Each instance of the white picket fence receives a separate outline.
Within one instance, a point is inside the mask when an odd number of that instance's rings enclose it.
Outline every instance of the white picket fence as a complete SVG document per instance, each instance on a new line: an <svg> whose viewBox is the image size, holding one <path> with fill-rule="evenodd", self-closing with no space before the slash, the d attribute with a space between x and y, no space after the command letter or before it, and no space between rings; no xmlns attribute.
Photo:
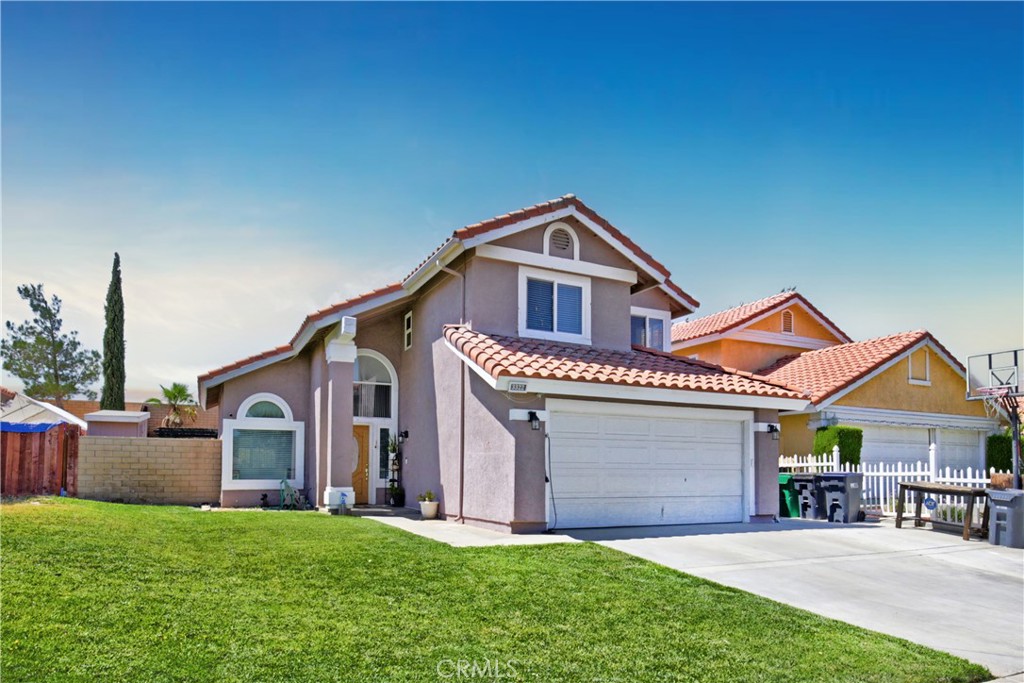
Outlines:
<svg viewBox="0 0 1024 683"><path fill-rule="evenodd" d="M977 487L988 486L992 474L1007 474L998 470L940 468L936 466L936 450L933 444L929 449L929 461L905 462L849 465L842 463L838 447L834 447L832 454L797 456L781 456L779 462L780 472L801 472L810 473L833 472L857 472L864 475L862 499L863 508L867 511L883 515L895 515L900 481L945 483ZM966 508L966 500L961 496L931 496L938 504L931 517L939 521L962 523ZM980 523L981 506L976 504L974 512L974 523ZM912 511L916 498L908 497L908 511Z"/></svg>

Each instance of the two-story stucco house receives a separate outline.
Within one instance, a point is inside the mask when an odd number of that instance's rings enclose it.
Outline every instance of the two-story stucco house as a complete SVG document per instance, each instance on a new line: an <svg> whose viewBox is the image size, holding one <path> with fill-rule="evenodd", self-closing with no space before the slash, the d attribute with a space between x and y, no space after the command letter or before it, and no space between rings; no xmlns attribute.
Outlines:
<svg viewBox="0 0 1024 683"><path fill-rule="evenodd" d="M255 505L264 493L274 501L282 478L323 506L342 492L358 503L384 503L387 482L399 467L409 506L428 488L438 494L444 518L516 533L575 527L746 521L776 514L778 445L767 431L781 410L802 410L808 403L796 392L753 375L669 354L671 319L694 311L699 304L672 281L668 269L573 195L458 229L404 280L309 315L288 344L200 376L202 403L220 406L223 453L222 505ZM389 442L400 439L398 455L389 454Z"/></svg>

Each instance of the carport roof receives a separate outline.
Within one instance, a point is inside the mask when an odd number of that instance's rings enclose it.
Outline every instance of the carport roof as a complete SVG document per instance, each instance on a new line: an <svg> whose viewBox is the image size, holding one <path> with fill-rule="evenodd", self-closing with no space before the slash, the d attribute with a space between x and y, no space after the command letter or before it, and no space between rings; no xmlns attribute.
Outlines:
<svg viewBox="0 0 1024 683"><path fill-rule="evenodd" d="M496 380L505 377L553 380L756 396L791 399L802 399L800 393L782 387L754 374L725 368L709 363L636 346L629 351L602 349L583 345L524 338L484 334L459 325L449 325L444 328L445 339L459 354Z"/></svg>

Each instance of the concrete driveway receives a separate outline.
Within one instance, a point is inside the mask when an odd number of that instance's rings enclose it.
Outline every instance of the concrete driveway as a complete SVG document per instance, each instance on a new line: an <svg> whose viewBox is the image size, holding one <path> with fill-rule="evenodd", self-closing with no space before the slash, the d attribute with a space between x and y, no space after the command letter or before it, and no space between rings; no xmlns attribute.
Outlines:
<svg viewBox="0 0 1024 683"><path fill-rule="evenodd" d="M965 543L958 535L920 528L895 529L891 522L839 525L798 520L784 520L777 524L739 524L587 530L561 532L581 540L594 541L639 557L826 616L942 650L986 666L996 677L1024 672L1024 552L973 540Z"/></svg>

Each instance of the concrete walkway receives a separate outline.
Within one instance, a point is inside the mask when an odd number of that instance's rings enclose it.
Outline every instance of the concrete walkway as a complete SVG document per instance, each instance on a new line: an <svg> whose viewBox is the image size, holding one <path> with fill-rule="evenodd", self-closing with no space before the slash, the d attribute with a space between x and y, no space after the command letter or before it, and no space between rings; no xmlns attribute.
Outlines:
<svg viewBox="0 0 1024 683"><path fill-rule="evenodd" d="M837 526L815 521L785 520L777 524L737 524L568 531L564 533L576 539L592 541L683 571L869 629L897 636L980 663L998 677L1024 672L1024 552L974 540L966 542L956 535L922 528L895 529L889 522Z"/></svg>
<svg viewBox="0 0 1024 683"><path fill-rule="evenodd" d="M361 514L360 516L407 531L411 533L456 547L477 547L523 545L539 545L557 543L576 543L580 540L564 535L540 534L510 534L447 521L435 520L423 520L407 516L400 516Z"/></svg>

